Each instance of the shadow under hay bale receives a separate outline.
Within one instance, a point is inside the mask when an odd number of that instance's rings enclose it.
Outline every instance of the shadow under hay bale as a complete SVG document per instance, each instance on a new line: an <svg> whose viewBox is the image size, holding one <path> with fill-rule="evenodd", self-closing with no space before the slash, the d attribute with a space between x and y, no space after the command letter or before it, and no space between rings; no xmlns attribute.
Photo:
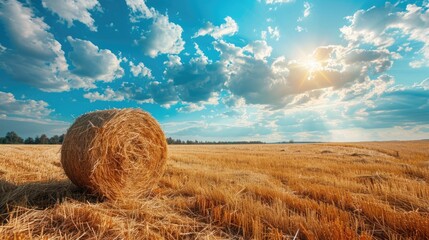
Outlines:
<svg viewBox="0 0 429 240"><path fill-rule="evenodd" d="M7 182L2 181L1 185L12 185L14 186L0 196L0 222L6 222L9 214L14 208L20 207L36 209L45 209L50 208L69 199L81 202L89 202L93 203L103 201L103 199L80 188L75 185L68 180L62 180L64 181L59 181L37 182L15 186Z"/></svg>
<svg viewBox="0 0 429 240"><path fill-rule="evenodd" d="M15 189L17 187L16 185L0 179L0 196L5 196L3 195L10 191Z"/></svg>

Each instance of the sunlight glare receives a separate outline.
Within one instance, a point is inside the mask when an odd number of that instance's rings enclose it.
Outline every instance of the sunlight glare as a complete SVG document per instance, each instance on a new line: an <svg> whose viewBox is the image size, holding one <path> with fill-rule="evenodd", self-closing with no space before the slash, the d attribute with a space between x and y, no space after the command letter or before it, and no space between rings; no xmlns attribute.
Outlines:
<svg viewBox="0 0 429 240"><path fill-rule="evenodd" d="M307 79L310 80L314 79L313 78L313 73L321 68L321 63L313 58L309 58L303 61L303 66L308 70L309 74Z"/></svg>

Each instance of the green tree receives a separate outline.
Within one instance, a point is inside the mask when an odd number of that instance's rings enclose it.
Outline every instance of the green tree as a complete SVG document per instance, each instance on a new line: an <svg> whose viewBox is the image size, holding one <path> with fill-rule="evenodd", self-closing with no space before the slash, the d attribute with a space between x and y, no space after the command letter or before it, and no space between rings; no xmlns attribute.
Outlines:
<svg viewBox="0 0 429 240"><path fill-rule="evenodd" d="M59 141L60 139L58 135L56 135L52 136L49 140L49 144L58 144L61 142Z"/></svg>
<svg viewBox="0 0 429 240"><path fill-rule="evenodd" d="M35 142L33 138L31 137L29 137L25 139L24 143L27 144L34 144Z"/></svg>
<svg viewBox="0 0 429 240"><path fill-rule="evenodd" d="M40 137L40 144L49 144L49 138L44 134L43 133Z"/></svg>
<svg viewBox="0 0 429 240"><path fill-rule="evenodd" d="M63 134L59 136L59 143L62 144L64 140L65 134Z"/></svg>
<svg viewBox="0 0 429 240"><path fill-rule="evenodd" d="M18 144L23 143L23 139L17 135L14 131L10 131L12 132L8 132L5 137L7 145L8 144Z"/></svg>

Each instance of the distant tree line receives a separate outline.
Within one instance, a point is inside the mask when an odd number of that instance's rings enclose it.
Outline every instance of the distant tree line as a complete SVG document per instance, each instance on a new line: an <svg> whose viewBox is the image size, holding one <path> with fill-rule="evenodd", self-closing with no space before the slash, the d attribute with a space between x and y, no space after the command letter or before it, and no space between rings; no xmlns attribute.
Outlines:
<svg viewBox="0 0 429 240"><path fill-rule="evenodd" d="M12 131L6 133L5 137L0 137L0 144L62 144L64 138L64 134L60 135L55 135L49 138L46 134L43 134L34 138L30 137L23 139L16 132ZM263 144L266 142L256 141L208 141L188 140L174 139L168 136L167 143L170 144L184 145L185 144L191 145L192 144Z"/></svg>
<svg viewBox="0 0 429 240"><path fill-rule="evenodd" d="M62 144L64 138L64 134L60 135L55 135L49 138L46 134L43 134L34 138L30 137L24 139L18 135L18 134L13 131L6 133L5 137L0 137L0 144Z"/></svg>
<svg viewBox="0 0 429 240"><path fill-rule="evenodd" d="M194 144L263 144L266 142L258 141L200 141L196 140L192 141L193 140L188 140L174 139L170 137L167 138L167 143L171 145L175 145Z"/></svg>

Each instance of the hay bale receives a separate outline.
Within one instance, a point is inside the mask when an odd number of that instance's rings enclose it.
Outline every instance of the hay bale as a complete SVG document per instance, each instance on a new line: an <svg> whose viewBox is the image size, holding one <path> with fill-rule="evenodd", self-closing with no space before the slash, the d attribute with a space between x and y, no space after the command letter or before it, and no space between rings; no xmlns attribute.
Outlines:
<svg viewBox="0 0 429 240"><path fill-rule="evenodd" d="M156 120L148 113L138 109L115 109L87 113L79 117L69 129L66 134L61 150L61 162L66 174L74 184L111 199L116 199L126 197L139 197L147 193L163 172L167 157L167 143L163 132Z"/></svg>

